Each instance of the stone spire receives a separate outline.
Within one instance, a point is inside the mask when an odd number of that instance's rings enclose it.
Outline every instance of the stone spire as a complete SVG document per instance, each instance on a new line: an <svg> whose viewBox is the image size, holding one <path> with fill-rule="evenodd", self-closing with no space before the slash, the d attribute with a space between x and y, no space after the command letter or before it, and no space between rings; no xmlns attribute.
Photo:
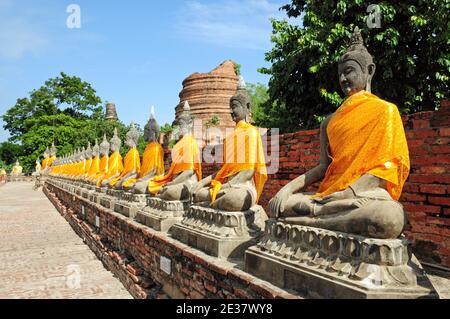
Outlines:
<svg viewBox="0 0 450 319"><path fill-rule="evenodd" d="M116 108L115 104L113 103L107 103L106 106L106 114L105 119L109 121L117 121L118 119Z"/></svg>

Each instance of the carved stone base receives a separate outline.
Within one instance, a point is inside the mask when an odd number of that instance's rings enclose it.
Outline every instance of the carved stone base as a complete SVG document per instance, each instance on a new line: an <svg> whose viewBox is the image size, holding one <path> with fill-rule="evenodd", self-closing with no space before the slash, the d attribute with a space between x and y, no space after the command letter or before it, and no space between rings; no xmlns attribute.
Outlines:
<svg viewBox="0 0 450 319"><path fill-rule="evenodd" d="M114 207L115 203L121 199L121 194L124 192L120 190L111 189L107 189L106 191L106 195L101 197L100 198L100 202L99 200L100 205L106 208L114 210Z"/></svg>
<svg viewBox="0 0 450 319"><path fill-rule="evenodd" d="M107 188L105 187L96 187L94 192L89 195L89 200L94 203L99 204L100 204L100 199L105 196L106 196L106 192Z"/></svg>
<svg viewBox="0 0 450 319"><path fill-rule="evenodd" d="M114 210L119 213L123 215L134 219L138 211L145 207L147 203L147 195L143 194L135 194L126 192L128 193L122 193L121 200L116 202L114 206Z"/></svg>
<svg viewBox="0 0 450 319"><path fill-rule="evenodd" d="M266 224L264 236L258 244L249 248L245 254L245 270L250 273L283 288L294 290L308 298L436 298L437 295L420 264L412 253L408 241L404 238L390 240L374 239L338 232L304 226L292 225L269 219Z"/></svg>
<svg viewBox="0 0 450 319"><path fill-rule="evenodd" d="M261 235L267 215L261 206L256 205L247 211L243 212L230 212L199 206L191 206L189 210L182 221L174 225L171 231L173 237L212 256L220 258L242 258L246 249L250 246L256 244Z"/></svg>
<svg viewBox="0 0 450 319"><path fill-rule="evenodd" d="M166 201L162 199L155 197L147 197L147 204L144 208L137 212L136 219L137 221L154 229L162 232L166 232L176 223L181 221L185 213L189 208L189 201Z"/></svg>

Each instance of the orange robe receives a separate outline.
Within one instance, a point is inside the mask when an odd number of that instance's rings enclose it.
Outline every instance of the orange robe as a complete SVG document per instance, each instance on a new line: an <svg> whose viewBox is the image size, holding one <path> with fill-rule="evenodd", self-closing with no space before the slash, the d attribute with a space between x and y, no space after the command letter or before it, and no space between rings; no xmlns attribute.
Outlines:
<svg viewBox="0 0 450 319"><path fill-rule="evenodd" d="M42 170L46 169L48 166L49 158L44 158L42 162L41 169Z"/></svg>
<svg viewBox="0 0 450 319"><path fill-rule="evenodd" d="M244 170L254 170L253 180L257 193L257 203L262 192L264 185L267 180L267 173L264 152L261 137L258 128L244 121L240 121L236 126L234 130L224 141L224 164L211 182L210 196L214 203L217 195L220 190L225 179L229 178Z"/></svg>
<svg viewBox="0 0 450 319"><path fill-rule="evenodd" d="M99 178L97 182L97 186L100 187L103 181L109 179L114 176L121 173L123 170L123 161L122 157L118 151L116 151L109 157L108 166L108 170L106 174Z"/></svg>
<svg viewBox="0 0 450 319"><path fill-rule="evenodd" d="M124 162L124 166L123 170L119 176L111 180L109 184L113 188L117 183L118 182L128 174L134 171L138 175L140 171L140 157L139 152L136 147L134 147L130 149L125 157Z"/></svg>
<svg viewBox="0 0 450 319"><path fill-rule="evenodd" d="M108 172L108 168L109 156L107 155L103 155L100 161L100 164L98 173L91 177L91 181L96 181Z"/></svg>
<svg viewBox="0 0 450 319"><path fill-rule="evenodd" d="M167 174L163 176L156 176L149 181L148 188L149 192L153 194L157 194L162 186L172 181L175 175L187 170L194 170L197 176L198 180L202 180L201 160L199 147L193 135L189 134L184 136L174 147L171 152L172 156L172 164Z"/></svg>
<svg viewBox="0 0 450 319"><path fill-rule="evenodd" d="M95 156L92 160L90 167L87 173L87 177L90 178L94 176L99 173L100 169L100 160L99 156Z"/></svg>
<svg viewBox="0 0 450 319"><path fill-rule="evenodd" d="M139 173L136 178L131 178L122 184L124 188L130 188L140 179L144 177L151 171L154 169L156 169L155 177L156 176L164 174L164 169L163 150L162 146L156 142L149 142L144 152L143 156L141 169Z"/></svg>
<svg viewBox="0 0 450 319"><path fill-rule="evenodd" d="M410 165L408 147L402 121L397 107L393 104L385 101L370 93L363 91L348 98L339 108L332 117L327 128L329 143L329 155L332 161L319 188L318 193L314 196L325 196L345 189L366 173L379 177L387 182L387 190L394 200L399 200L403 186L409 174Z"/></svg>
<svg viewBox="0 0 450 319"><path fill-rule="evenodd" d="M48 159L47 166L47 167L51 167L54 161L57 159L56 156L52 156Z"/></svg>

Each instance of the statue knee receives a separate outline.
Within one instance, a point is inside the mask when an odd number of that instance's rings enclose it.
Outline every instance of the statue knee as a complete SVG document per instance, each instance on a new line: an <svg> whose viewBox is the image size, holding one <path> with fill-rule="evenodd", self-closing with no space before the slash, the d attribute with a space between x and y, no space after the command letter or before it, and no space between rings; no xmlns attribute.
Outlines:
<svg viewBox="0 0 450 319"><path fill-rule="evenodd" d="M389 239L398 238L402 233L407 221L406 214L401 204L395 201L375 201L363 209L365 213L361 215L361 224L364 228L365 236L383 239ZM349 221L349 223L355 225L356 221Z"/></svg>

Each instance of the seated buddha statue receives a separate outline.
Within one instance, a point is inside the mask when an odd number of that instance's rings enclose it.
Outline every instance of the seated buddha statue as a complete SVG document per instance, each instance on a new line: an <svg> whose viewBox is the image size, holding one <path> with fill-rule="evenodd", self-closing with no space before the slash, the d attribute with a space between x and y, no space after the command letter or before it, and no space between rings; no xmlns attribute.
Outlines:
<svg viewBox="0 0 450 319"><path fill-rule="evenodd" d="M148 193L148 182L152 177L164 174L163 147L157 142L159 135L159 126L154 117L154 114L152 110L150 118L144 129L144 138L147 143L147 145L143 155L141 169L136 178L131 178L123 183L123 188L133 192L136 194L144 194Z"/></svg>
<svg viewBox="0 0 450 319"><path fill-rule="evenodd" d="M84 151L83 158L84 156L84 163L81 174L79 178L80 180L84 181L86 178L89 171L90 167L92 163L92 150L90 142L88 142L88 146L87 147Z"/></svg>
<svg viewBox="0 0 450 319"><path fill-rule="evenodd" d="M137 145L139 137L139 132L133 122L129 131L127 132L125 144L130 148L126 155L124 159L124 167L120 175L110 180L109 185L110 188L114 188L119 190L123 189L123 184L129 180L127 179L135 178L140 171L140 155L137 149Z"/></svg>
<svg viewBox="0 0 450 319"><path fill-rule="evenodd" d="M12 169L11 174L13 176L20 176L22 175L23 167L20 165L18 160L16 160L15 164Z"/></svg>
<svg viewBox="0 0 450 319"><path fill-rule="evenodd" d="M49 151L48 147L47 147L43 154L44 158L42 162L41 169L44 174L45 172L45 170L49 167L48 164L50 155L50 151Z"/></svg>
<svg viewBox="0 0 450 319"><path fill-rule="evenodd" d="M98 187L107 187L112 179L117 178L122 173L123 169L123 161L122 157L120 153L120 148L122 143L120 139L117 134L117 129L114 129L114 135L110 141L110 145L112 154L110 156L108 162L108 171L103 176L98 179L97 184Z"/></svg>
<svg viewBox="0 0 450 319"><path fill-rule="evenodd" d="M225 138L224 143L224 163L220 170L215 174L209 176L199 182L194 189L193 198L193 203L207 203L210 207L226 211L244 211L248 210L257 203L267 178L267 174L264 153L260 134L258 128L248 123L251 106L251 99L247 92L242 77L237 92L230 100L231 116L236 125L232 133Z"/></svg>
<svg viewBox="0 0 450 319"><path fill-rule="evenodd" d="M97 139L96 138L94 147L92 149L91 158L91 162L89 166L89 168L85 176L84 181L88 183L89 183L91 178L100 172L100 162L99 151L100 147L99 147Z"/></svg>
<svg viewBox="0 0 450 319"><path fill-rule="evenodd" d="M86 150L83 146L79 152L78 151L77 158L77 163L76 168L74 174L74 179L78 180L85 174L86 170L86 156L85 152Z"/></svg>
<svg viewBox="0 0 450 319"><path fill-rule="evenodd" d="M50 149L50 158L49 158L47 167L50 168L53 164L53 162L57 159L56 155L57 151L56 145L55 147L54 142L52 142L52 145Z"/></svg>
<svg viewBox="0 0 450 319"><path fill-rule="evenodd" d="M406 138L400 114L396 106L371 93L371 81L375 71L375 65L371 56L364 45L359 29L355 28L351 41L351 45L339 60L338 69L340 86L346 96L345 100L335 113L325 118L320 128L320 164L284 186L268 204L273 216L281 218L285 222L383 239L393 239L400 236L406 223L405 213L402 205L397 202L401 194L402 188L409 173L409 156ZM298 193L310 185L321 180L318 192L313 195Z"/></svg>
<svg viewBox="0 0 450 319"><path fill-rule="evenodd" d="M89 182L92 184L97 184L97 182L102 176L108 172L109 153L110 149L110 144L107 140L106 135L106 133L103 138L103 140L99 147L100 155L102 156L100 160L98 172L89 177Z"/></svg>
<svg viewBox="0 0 450 319"><path fill-rule="evenodd" d="M185 200L189 199L193 187L202 177L200 152L199 147L192 133L193 123L188 102L186 101L184 105L183 111L178 120L177 127L176 138L178 141L173 148L171 153L172 157L172 161L171 166L167 174L163 176L156 176L150 179L148 183L148 189L149 193L156 195L160 198L168 201L181 200Z"/></svg>

